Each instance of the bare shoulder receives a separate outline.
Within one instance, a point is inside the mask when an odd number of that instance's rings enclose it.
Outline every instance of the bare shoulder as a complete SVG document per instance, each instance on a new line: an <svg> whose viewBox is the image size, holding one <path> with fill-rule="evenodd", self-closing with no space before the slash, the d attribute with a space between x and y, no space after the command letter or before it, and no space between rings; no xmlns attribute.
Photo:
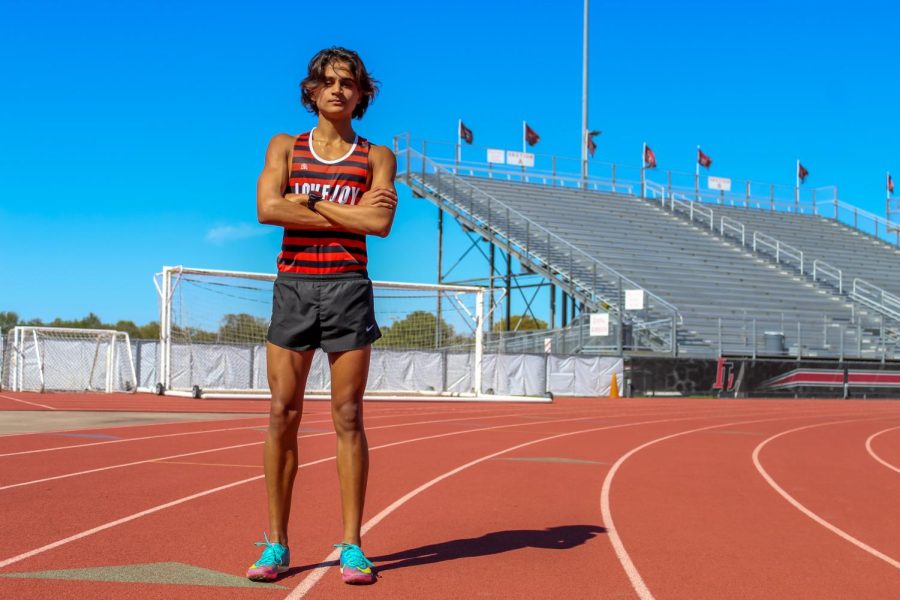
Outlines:
<svg viewBox="0 0 900 600"><path fill-rule="evenodd" d="M268 149L269 152L287 152L292 148L296 136L285 133L278 133L271 138L269 142Z"/></svg>
<svg viewBox="0 0 900 600"><path fill-rule="evenodd" d="M374 164L382 165L386 167L389 167L396 164L396 158L391 149L386 146L371 144L369 154L370 158Z"/></svg>

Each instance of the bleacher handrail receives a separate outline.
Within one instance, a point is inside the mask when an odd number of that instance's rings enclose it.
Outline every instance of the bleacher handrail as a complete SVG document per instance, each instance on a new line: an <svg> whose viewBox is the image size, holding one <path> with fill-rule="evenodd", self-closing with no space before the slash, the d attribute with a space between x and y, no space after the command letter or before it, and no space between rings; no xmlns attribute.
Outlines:
<svg viewBox="0 0 900 600"><path fill-rule="evenodd" d="M758 252L757 246L772 248L775 252L775 256L776 262L781 263L781 256L784 255L799 262L799 269L801 274L804 274L804 252L775 238L762 233L758 231L754 231L753 236L753 250Z"/></svg>
<svg viewBox="0 0 900 600"><path fill-rule="evenodd" d="M859 278L854 278L852 286L851 297L895 319L900 320L900 297L890 293L877 286Z"/></svg>
<svg viewBox="0 0 900 600"><path fill-rule="evenodd" d="M706 223L710 230L714 230L715 224L712 210L683 196L679 197L675 193L670 196L670 208L674 211L676 206L682 207L688 214L691 221L700 221L699 217L695 217L695 213L706 218Z"/></svg>
<svg viewBox="0 0 900 600"><path fill-rule="evenodd" d="M531 168L525 171L513 168L492 166L489 162L488 167L478 163L457 162L438 159L431 159L434 164L439 165L453 173L460 175L468 172L472 177L479 173L484 173L490 178L497 176L503 176L510 181L521 181L525 183L538 183L563 187L567 186L581 189L608 190L614 193L625 193L633 195L637 183L624 180L619 180L608 178L592 176L583 178L579 176L555 173L551 171Z"/></svg>
<svg viewBox="0 0 900 600"><path fill-rule="evenodd" d="M746 247L745 225L739 221L725 216L720 216L720 227L719 231L723 238L726 234L726 227L730 230L740 234L741 245Z"/></svg>
<svg viewBox="0 0 900 600"><path fill-rule="evenodd" d="M821 273L835 281L839 293L843 294L843 279L842 270L837 268L822 260L818 259L813 259L812 279L817 282Z"/></svg>

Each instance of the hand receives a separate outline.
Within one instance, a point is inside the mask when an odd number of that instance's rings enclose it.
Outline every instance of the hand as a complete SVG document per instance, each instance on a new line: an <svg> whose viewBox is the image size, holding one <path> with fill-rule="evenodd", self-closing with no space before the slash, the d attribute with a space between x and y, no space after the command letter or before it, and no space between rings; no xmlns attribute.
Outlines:
<svg viewBox="0 0 900 600"><path fill-rule="evenodd" d="M377 186L364 193L358 204L360 206L368 206L386 208L393 210L396 206L398 202L396 191L392 187L382 186Z"/></svg>
<svg viewBox="0 0 900 600"><path fill-rule="evenodd" d="M307 206L308 199L308 195L302 194L289 193L285 194L284 198L289 202L303 206Z"/></svg>

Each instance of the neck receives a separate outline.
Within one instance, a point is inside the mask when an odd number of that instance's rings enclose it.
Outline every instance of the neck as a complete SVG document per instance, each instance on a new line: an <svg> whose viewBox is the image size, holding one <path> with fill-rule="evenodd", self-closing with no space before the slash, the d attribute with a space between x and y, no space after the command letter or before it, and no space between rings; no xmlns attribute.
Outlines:
<svg viewBox="0 0 900 600"><path fill-rule="evenodd" d="M350 120L332 121L320 115L318 121L316 128L316 139L321 142L325 143L336 142L340 140L351 144L354 140L356 135L354 131Z"/></svg>

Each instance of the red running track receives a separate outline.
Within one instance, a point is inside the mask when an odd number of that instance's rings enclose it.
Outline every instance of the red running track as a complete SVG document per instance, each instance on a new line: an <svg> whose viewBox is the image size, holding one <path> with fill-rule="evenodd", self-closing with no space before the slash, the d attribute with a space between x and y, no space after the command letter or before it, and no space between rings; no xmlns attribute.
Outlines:
<svg viewBox="0 0 900 600"><path fill-rule="evenodd" d="M246 588L197 584L97 581L88 569L101 568L114 575L130 564L180 563L240 577L254 559L266 522L261 453L266 417L84 430L85 437L63 437L55 433L0 437L0 598L336 598L364 594L368 598L838 598L900 598L900 402L559 399L551 405L414 404L367 402L366 419L372 459L363 548L380 569L377 584L361 590L341 585L330 547L341 533L333 437L324 404L308 403L300 438L301 460L291 524L292 570L273 587ZM20 395L23 400L60 407L75 400ZM85 569L66 580L41 578L41 571ZM211 411L207 401L179 399L181 410ZM132 410L125 397L115 410ZM139 405L148 398L129 396Z"/></svg>

